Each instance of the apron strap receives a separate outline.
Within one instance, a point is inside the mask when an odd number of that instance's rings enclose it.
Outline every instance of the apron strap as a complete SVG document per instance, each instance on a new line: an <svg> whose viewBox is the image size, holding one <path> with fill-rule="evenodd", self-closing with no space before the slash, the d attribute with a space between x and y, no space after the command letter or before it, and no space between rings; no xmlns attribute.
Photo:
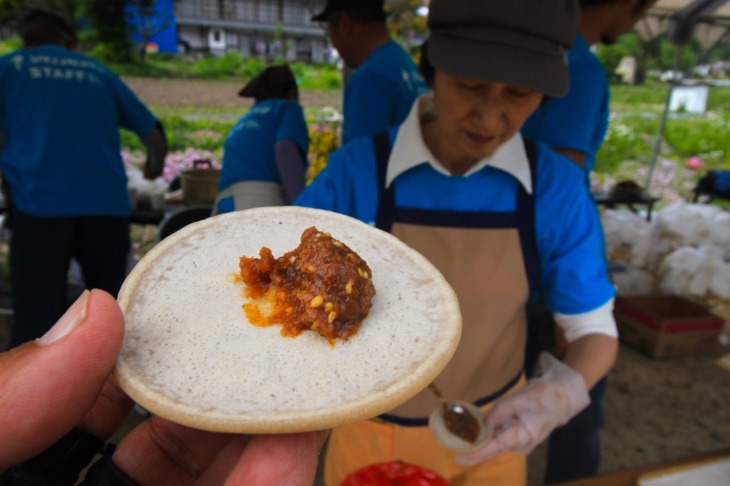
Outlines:
<svg viewBox="0 0 730 486"><path fill-rule="evenodd" d="M529 287L532 295L540 286L540 262L538 253L535 226L535 195L527 192L521 184L517 196L518 227ZM371 136L377 163L379 189L381 193L375 222L377 228L390 232L395 218L395 208L394 183L386 188L386 178L388 162L391 151L391 145L388 131L383 131ZM437 211L430 211L430 217L435 223L446 226L456 225L462 227L481 225L478 215L447 212L440 218ZM528 159L533 187L535 186L537 165L537 147L535 143L523 138L526 153ZM420 213L421 211L401 208L402 215L407 217L408 213ZM491 214L489 217L493 224L500 219L498 215ZM505 215L505 224L512 219L510 215Z"/></svg>
<svg viewBox="0 0 730 486"><path fill-rule="evenodd" d="M388 131L383 131L374 135L372 138L377 165L378 175L378 187L381 192L376 217L376 227L390 233L393 225L395 208L393 184L386 188L386 178L388 162L391 152L391 146Z"/></svg>
<svg viewBox="0 0 730 486"><path fill-rule="evenodd" d="M536 181L537 161L538 157L537 152L537 145L530 140L523 138L523 141L529 164L533 190L532 194L527 192L520 183L519 187L517 204L519 221L519 234L528 282L531 294L534 294L538 289L540 285L540 264L539 253L537 247L537 238L535 228L535 200L534 193Z"/></svg>

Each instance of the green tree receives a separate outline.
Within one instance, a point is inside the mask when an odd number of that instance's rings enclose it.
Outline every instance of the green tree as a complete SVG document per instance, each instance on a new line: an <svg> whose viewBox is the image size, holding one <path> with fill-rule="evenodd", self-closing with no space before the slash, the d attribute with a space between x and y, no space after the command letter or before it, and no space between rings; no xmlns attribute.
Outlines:
<svg viewBox="0 0 730 486"><path fill-rule="evenodd" d="M128 26L140 35L142 41L139 52L140 58L143 63L146 59L147 47L153 37L160 33L170 26L174 18L172 12L166 12L158 11L157 0L127 0L127 2L132 8L127 11Z"/></svg>
<svg viewBox="0 0 730 486"><path fill-rule="evenodd" d="M88 28L84 31L82 39L85 45L91 48L92 54L106 61L127 62L132 61L132 46L128 39L128 29L125 8L128 0L80 0L79 14L88 22Z"/></svg>
<svg viewBox="0 0 730 486"><path fill-rule="evenodd" d="M385 3L385 9L388 16L388 27L393 37L400 41L407 50L411 52L420 45L419 40L424 38L427 32L426 17L420 14L419 10L424 7L424 0L393 0Z"/></svg>
<svg viewBox="0 0 730 486"><path fill-rule="evenodd" d="M77 1L71 0L0 0L0 25L13 25L27 13L35 9L39 9L51 12L61 16L70 22L74 22L76 18Z"/></svg>
<svg viewBox="0 0 730 486"><path fill-rule="evenodd" d="M78 26L82 19L84 28L79 32L80 39L83 49L92 51L95 56L103 59L124 62L131 61L131 46L128 40L128 33L125 15L125 6L128 0L0 0L0 25L13 25L29 11L39 9L57 14L68 20L73 25Z"/></svg>
<svg viewBox="0 0 730 486"><path fill-rule="evenodd" d="M696 42L692 41L682 47L679 69L681 71L687 71L691 66L695 64L697 58L700 51L699 47ZM660 62L660 69L669 69L673 67L677 53L677 50L680 48L668 40L666 42L662 42L660 46L659 56Z"/></svg>
<svg viewBox="0 0 730 486"><path fill-rule="evenodd" d="M599 44L596 54L603 65L609 79L612 84L618 82L619 77L616 73L616 70L623 57L630 54L630 50L625 46L619 43L609 45Z"/></svg>
<svg viewBox="0 0 730 486"><path fill-rule="evenodd" d="M0 0L0 25L10 25L17 19L18 15L18 9L20 4L20 0Z"/></svg>
<svg viewBox="0 0 730 486"><path fill-rule="evenodd" d="M604 66L612 82L618 81L614 73L617 66L623 56L633 56L637 61L636 83L640 84L644 82L647 72L652 69L663 71L673 68L678 47L669 40L666 35L662 35L648 41L644 40L635 32L629 32L621 37L615 44L609 45L599 44L597 50L597 56ZM680 65L680 70L686 71L700 59L702 50L696 42L692 41L683 47Z"/></svg>

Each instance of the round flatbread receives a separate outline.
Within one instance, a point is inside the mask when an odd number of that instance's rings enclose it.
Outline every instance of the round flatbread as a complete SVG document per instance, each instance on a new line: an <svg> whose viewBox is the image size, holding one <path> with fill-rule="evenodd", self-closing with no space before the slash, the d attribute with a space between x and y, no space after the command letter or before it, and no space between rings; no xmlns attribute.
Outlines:
<svg viewBox="0 0 730 486"><path fill-rule="evenodd" d="M115 369L115 378L130 397L152 413L185 425L205 430L244 433L282 433L323 429L372 417L396 407L418 393L439 374L455 351L461 334L461 317L456 296L446 281L430 262L393 236L347 216L320 210L292 207L270 207L227 213L189 225L160 242L135 266L122 287L118 300L127 321L124 342ZM361 256L371 268L376 294L358 333L346 341L336 340L334 346L316 332L306 331L294 338L280 335L281 326L258 327L249 323L243 310L243 286L237 279L239 256L257 256L262 246L270 247L275 258L297 247L304 230L312 226L333 236Z"/></svg>

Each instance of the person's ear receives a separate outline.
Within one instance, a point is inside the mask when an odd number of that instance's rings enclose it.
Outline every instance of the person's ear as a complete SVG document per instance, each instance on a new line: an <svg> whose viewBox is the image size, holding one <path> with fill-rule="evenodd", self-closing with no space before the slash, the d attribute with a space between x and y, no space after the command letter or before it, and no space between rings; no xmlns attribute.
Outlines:
<svg viewBox="0 0 730 486"><path fill-rule="evenodd" d="M634 0L620 0L619 3L623 5L626 11L630 12L634 14L640 12L643 8L648 6L651 2L650 1Z"/></svg>
<svg viewBox="0 0 730 486"><path fill-rule="evenodd" d="M349 35L352 34L353 30L355 24L350 16L347 12L342 12L339 17L338 23L337 27L340 32L345 35Z"/></svg>

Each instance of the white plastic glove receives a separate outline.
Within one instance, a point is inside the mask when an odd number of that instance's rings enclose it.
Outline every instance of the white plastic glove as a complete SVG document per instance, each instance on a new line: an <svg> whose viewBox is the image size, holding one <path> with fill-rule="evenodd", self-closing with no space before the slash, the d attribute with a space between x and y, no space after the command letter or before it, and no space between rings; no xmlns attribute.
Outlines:
<svg viewBox="0 0 730 486"><path fill-rule="evenodd" d="M528 381L524 387L497 401L485 418L487 425L493 429L493 437L481 448L475 451L459 455L457 461L460 465L470 466L506 451L512 451L528 454L538 445L556 428L566 423L591 402L583 376L547 352L540 354L540 364L543 371L542 376Z"/></svg>

